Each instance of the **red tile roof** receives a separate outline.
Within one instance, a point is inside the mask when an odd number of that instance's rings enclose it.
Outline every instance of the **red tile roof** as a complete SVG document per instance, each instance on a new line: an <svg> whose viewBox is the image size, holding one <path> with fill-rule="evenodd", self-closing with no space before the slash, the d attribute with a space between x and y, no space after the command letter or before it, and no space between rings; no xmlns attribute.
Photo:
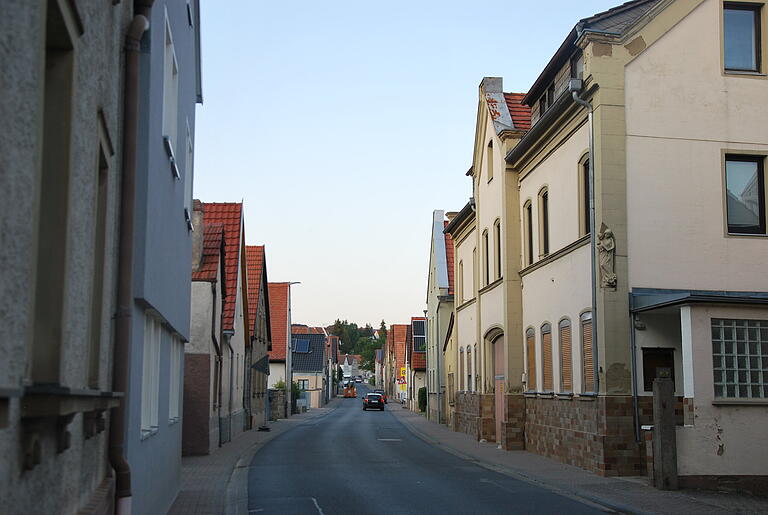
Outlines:
<svg viewBox="0 0 768 515"><path fill-rule="evenodd" d="M227 294L224 299L224 304L222 320L222 330L234 330L234 317L236 305L238 272L240 265L240 254L241 236L243 236L242 203L203 203L204 223L223 224L226 261L225 262L225 281Z"/></svg>
<svg viewBox="0 0 768 515"><path fill-rule="evenodd" d="M449 295L454 295L454 255L455 251L452 236L448 233L444 233L444 237L446 253L447 273L448 273ZM444 228L448 226L449 221L444 221Z"/></svg>
<svg viewBox="0 0 768 515"><path fill-rule="evenodd" d="M268 283L268 291L270 306L270 315L272 342L272 349L268 354L271 362L280 361L285 361L288 335L289 309L289 295L290 285L286 282L281 283Z"/></svg>
<svg viewBox="0 0 768 515"><path fill-rule="evenodd" d="M216 281L220 264L220 260L224 259L224 254L222 246L223 232L223 224L217 223L203 223L203 246L201 260L198 268L192 272L192 281L204 281L211 282ZM224 283L221 287L224 288Z"/></svg>
<svg viewBox="0 0 768 515"><path fill-rule="evenodd" d="M426 370L426 352L420 352L414 351L412 355L412 359L411 368L414 370Z"/></svg>
<svg viewBox="0 0 768 515"><path fill-rule="evenodd" d="M515 128L519 130L528 131L531 127L531 111L529 106L521 103L526 94L523 93L503 93Z"/></svg>
<svg viewBox="0 0 768 515"><path fill-rule="evenodd" d="M325 334L325 333L322 327L313 327L307 326L303 324L291 324L291 330L292 334Z"/></svg>
<svg viewBox="0 0 768 515"><path fill-rule="evenodd" d="M265 263L265 247L263 246L246 246L246 259L248 292L249 330L251 336L253 336L255 327L259 302L259 294L260 286L262 281Z"/></svg>
<svg viewBox="0 0 768 515"><path fill-rule="evenodd" d="M395 374L399 376L401 368L405 366L405 358L407 337L410 325L406 324L393 324L390 328L390 332L392 335L393 348L394 352L396 369Z"/></svg>

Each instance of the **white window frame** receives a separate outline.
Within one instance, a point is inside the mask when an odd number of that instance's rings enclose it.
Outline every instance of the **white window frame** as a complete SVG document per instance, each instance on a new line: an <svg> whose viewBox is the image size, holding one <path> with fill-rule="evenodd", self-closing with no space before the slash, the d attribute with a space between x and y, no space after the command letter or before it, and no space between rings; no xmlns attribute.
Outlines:
<svg viewBox="0 0 768 515"><path fill-rule="evenodd" d="M168 13L166 8L165 15L164 54L163 83L163 90L162 127L165 146L171 162L171 168L176 178L180 178L176 161L176 155L178 151L178 105L179 69Z"/></svg>
<svg viewBox="0 0 768 515"><path fill-rule="evenodd" d="M184 346L182 341L178 336L174 335L171 340L170 351L170 371L169 375L170 379L169 392L169 423L175 423L180 419L181 405L181 393L182 367L184 351Z"/></svg>
<svg viewBox="0 0 768 515"><path fill-rule="evenodd" d="M145 438L157 432L159 428L159 395L160 351L162 343L162 336L163 330L162 323L156 316L145 312L142 382L141 425L141 437Z"/></svg>

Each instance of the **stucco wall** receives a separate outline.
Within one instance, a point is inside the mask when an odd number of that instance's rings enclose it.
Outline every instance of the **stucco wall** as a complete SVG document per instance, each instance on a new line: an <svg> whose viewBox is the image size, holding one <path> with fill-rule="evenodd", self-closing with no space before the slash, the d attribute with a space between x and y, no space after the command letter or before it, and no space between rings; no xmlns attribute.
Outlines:
<svg viewBox="0 0 768 515"><path fill-rule="evenodd" d="M675 396L683 396L683 382L681 328L679 309L673 309L672 313L654 314L640 314L636 317L638 322L645 329L635 329L635 333L637 373L636 377L638 394L652 396L652 392L644 392L643 365L643 348L654 348L658 347L674 349Z"/></svg>
<svg viewBox="0 0 768 515"><path fill-rule="evenodd" d="M712 404L714 397L711 322L711 318L723 318L768 320L768 308L752 308L691 306L691 324L693 348L694 400L694 421L692 425L677 428L678 475L767 475L768 447L763 443L765 436L765 421L768 417L768 405L739 406L735 405L716 406Z"/></svg>
<svg viewBox="0 0 768 515"><path fill-rule="evenodd" d="M281 362L270 362L269 365L270 373L268 379L268 383L270 388L274 388L275 384L280 381L285 381L285 373L286 367L285 363Z"/></svg>
<svg viewBox="0 0 768 515"><path fill-rule="evenodd" d="M553 384L557 392L560 384L558 341L558 323L564 316L571 320L573 376L574 391L582 392L581 352L580 313L589 309L591 304L589 267L590 261L589 245L585 245L549 264L531 272L523 277L523 329L534 328L536 336L537 390L543 390L541 335L541 326L548 321L552 327L553 361Z"/></svg>
<svg viewBox="0 0 768 515"><path fill-rule="evenodd" d="M768 276L765 272L766 239L762 238L725 236L723 165L723 149L768 152L768 102L768 81L748 77L723 75L720 60L720 1L708 0L626 66L627 179L629 274L630 286L745 291L768 291Z"/></svg>

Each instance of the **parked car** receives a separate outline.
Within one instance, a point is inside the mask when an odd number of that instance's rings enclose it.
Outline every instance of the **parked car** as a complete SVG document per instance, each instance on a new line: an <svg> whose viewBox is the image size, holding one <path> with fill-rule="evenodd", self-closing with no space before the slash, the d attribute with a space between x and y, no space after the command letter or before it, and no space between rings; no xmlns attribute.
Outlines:
<svg viewBox="0 0 768 515"><path fill-rule="evenodd" d="M372 409L378 409L383 411L385 409L384 405L384 401L381 395L377 393L368 393L363 399L363 410Z"/></svg>
<svg viewBox="0 0 768 515"><path fill-rule="evenodd" d="M362 383L362 378L361 376L357 376L355 379L355 382L358 383Z"/></svg>
<svg viewBox="0 0 768 515"><path fill-rule="evenodd" d="M381 395L385 404L389 403L388 402L388 398L384 390L382 389L374 389L372 393L377 393Z"/></svg>

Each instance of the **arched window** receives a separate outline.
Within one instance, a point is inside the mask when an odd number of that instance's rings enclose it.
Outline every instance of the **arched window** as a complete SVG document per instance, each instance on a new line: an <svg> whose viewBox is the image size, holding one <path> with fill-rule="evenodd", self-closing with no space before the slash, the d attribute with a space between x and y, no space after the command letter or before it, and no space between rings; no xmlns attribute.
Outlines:
<svg viewBox="0 0 768 515"><path fill-rule="evenodd" d="M548 392L553 391L553 371L551 326L549 323L545 323L541 328L542 361L543 391Z"/></svg>
<svg viewBox="0 0 768 515"><path fill-rule="evenodd" d="M572 351L571 324L569 319L562 319L559 324L559 338L560 360L560 392L573 392L572 356Z"/></svg>
<svg viewBox="0 0 768 515"><path fill-rule="evenodd" d="M465 391L465 358L464 347L460 348L459 359L459 391Z"/></svg>
<svg viewBox="0 0 768 515"><path fill-rule="evenodd" d="M596 387L595 382L595 368L593 346L593 339L592 312L585 312L580 317L582 348L582 390L585 394L594 392Z"/></svg>
<svg viewBox="0 0 768 515"><path fill-rule="evenodd" d="M529 199L524 205L524 251L525 255L524 262L526 266L533 264L534 260L533 231L533 216L532 203Z"/></svg>
<svg viewBox="0 0 768 515"><path fill-rule="evenodd" d="M464 277L463 262L461 259L458 264L458 304L460 305L464 300Z"/></svg>
<svg viewBox="0 0 768 515"><path fill-rule="evenodd" d="M527 375L527 391L537 391L536 374L536 363L535 340L535 332L533 328L529 328L526 332Z"/></svg>
<svg viewBox="0 0 768 515"><path fill-rule="evenodd" d="M544 257L548 255L550 251L549 216L549 199L548 188L543 188L539 194L539 251L540 257Z"/></svg>
<svg viewBox="0 0 768 515"><path fill-rule="evenodd" d="M473 391L472 382L473 371L472 362L472 350L469 345L467 348L467 391Z"/></svg>
<svg viewBox="0 0 768 515"><path fill-rule="evenodd" d="M591 229L590 222L590 191L589 168L590 167L589 154L585 154L579 162L578 170L579 176L579 191L580 195L579 206L579 234L582 236L589 234Z"/></svg>
<svg viewBox="0 0 768 515"><path fill-rule="evenodd" d="M482 241L483 247L482 246L483 272L483 286L487 286L490 282L489 261L489 240L488 231L487 229L483 231L482 237Z"/></svg>
<svg viewBox="0 0 768 515"><path fill-rule="evenodd" d="M493 142L492 140L488 143L486 156L487 174L488 178L487 181L490 182L493 178Z"/></svg>
<svg viewBox="0 0 768 515"><path fill-rule="evenodd" d="M496 280L502 277L501 240L501 233L500 220L497 219L494 224L494 268L495 272L494 279Z"/></svg>

